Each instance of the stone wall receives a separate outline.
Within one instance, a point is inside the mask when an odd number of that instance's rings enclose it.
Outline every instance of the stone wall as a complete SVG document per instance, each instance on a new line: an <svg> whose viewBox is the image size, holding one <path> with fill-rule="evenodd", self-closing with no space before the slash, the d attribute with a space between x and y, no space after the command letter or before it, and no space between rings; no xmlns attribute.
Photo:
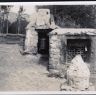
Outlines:
<svg viewBox="0 0 96 95"><path fill-rule="evenodd" d="M53 34L54 35L50 35L49 38L49 71L51 72L58 73L62 72L62 67L63 69L62 65L65 64L66 60L66 39L65 35L61 35Z"/></svg>
<svg viewBox="0 0 96 95"><path fill-rule="evenodd" d="M67 39L69 38L70 38L70 37L65 36L65 34L63 33L59 34L61 33L57 33L60 31L55 32L57 31L53 30L54 31L50 33L49 36L49 71L53 71L60 72L61 68L62 70L66 62L66 58L67 52L66 54L67 48ZM90 67L90 69L91 73L96 72L96 67L95 69L96 65L96 36L94 35L90 35L88 36L83 36L85 37L81 36L85 39L87 39L87 37L91 40L91 46L90 47L91 51L89 51L90 53L89 57L88 64ZM73 37L73 38L76 36L73 36L75 35L71 36L71 38ZM88 33L90 33L89 31Z"/></svg>
<svg viewBox="0 0 96 95"><path fill-rule="evenodd" d="M58 70L58 68L60 64L60 59L59 61L60 57L60 51L59 46L60 38L59 40L57 35L50 35L49 38L49 55L50 53L49 58L49 70Z"/></svg>
<svg viewBox="0 0 96 95"><path fill-rule="evenodd" d="M67 39L65 35L58 35L59 40L60 38L59 42L60 40L59 44L60 54L60 62L61 64L65 64L66 62L66 57L67 51L66 53L67 45Z"/></svg>
<svg viewBox="0 0 96 95"><path fill-rule="evenodd" d="M91 56L90 61L90 67L91 73L96 73L96 36L91 36L91 54L90 58Z"/></svg>

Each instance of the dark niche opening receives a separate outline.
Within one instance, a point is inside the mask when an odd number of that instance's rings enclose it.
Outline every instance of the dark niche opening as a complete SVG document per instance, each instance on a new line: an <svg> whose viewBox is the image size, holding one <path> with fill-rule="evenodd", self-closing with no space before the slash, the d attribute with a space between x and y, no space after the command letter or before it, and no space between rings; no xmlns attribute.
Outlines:
<svg viewBox="0 0 96 95"><path fill-rule="evenodd" d="M85 62L89 62L90 57L90 53L91 41L90 39L67 39L67 55L66 59L67 57L67 62L70 63L73 58L78 54L80 54Z"/></svg>
<svg viewBox="0 0 96 95"><path fill-rule="evenodd" d="M36 29L38 33L38 53L41 54L49 54L49 38L48 33L53 29Z"/></svg>

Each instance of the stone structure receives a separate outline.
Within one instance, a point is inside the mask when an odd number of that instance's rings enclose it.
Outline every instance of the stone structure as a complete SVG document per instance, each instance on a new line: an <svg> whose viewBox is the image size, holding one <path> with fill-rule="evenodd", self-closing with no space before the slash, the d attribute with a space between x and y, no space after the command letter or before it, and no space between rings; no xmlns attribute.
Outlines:
<svg viewBox="0 0 96 95"><path fill-rule="evenodd" d="M38 16L36 20L36 26L37 26L37 28L41 28L42 29L42 28L45 28L46 29L46 28L50 28L50 10L49 9L40 9L38 10L37 15ZM41 28L41 27L43 27Z"/></svg>
<svg viewBox="0 0 96 95"><path fill-rule="evenodd" d="M66 28L62 29L56 26L54 21L55 20L51 18L50 10L48 9L40 9L35 13L34 13L33 17L27 27L26 33L25 46L25 52L33 53L38 51L38 43L44 41L46 42L43 43L47 43L48 41L49 47L49 70L55 72L62 72L60 71L62 67L61 65L69 65L65 63L70 63L73 58L77 54L81 54L85 62L89 63L91 64L90 68L92 68L91 70L95 71L95 68L94 68L96 61L95 62L96 56L95 50L96 52L95 46L96 48L95 42L96 36L95 38L96 32L95 34L95 29L75 29L69 28L71 29ZM48 38L46 41L46 36ZM45 37L41 36L44 35ZM84 43L84 44L82 43L83 41ZM41 35L40 37L38 36ZM77 52L76 50L77 47ZM79 43L81 44L78 44Z"/></svg>
<svg viewBox="0 0 96 95"><path fill-rule="evenodd" d="M39 9L37 12L36 18L36 22L34 23L36 23L35 28L38 29L46 29L44 30L49 29L54 29L58 27L58 26L55 25L55 23L53 15L51 14L49 9Z"/></svg>
<svg viewBox="0 0 96 95"><path fill-rule="evenodd" d="M25 46L25 52L33 53L36 52L38 53L39 44L43 44L43 45L46 50L48 50L49 58L49 71L54 73L54 72L59 74L64 71L61 69L65 69L64 68L69 66L71 61L75 56L75 55L80 54L85 62L87 62L90 66L92 72L94 72L96 71L94 67L96 63L96 44L96 30L94 29L86 29L80 28L76 29L70 28L71 29L65 28L59 28L59 27L55 25L54 19L51 18L50 10L48 9L39 9L35 14L33 17L33 20L28 24L26 33ZM46 43L48 43L47 45L47 49L44 44ZM49 48L48 46L49 44ZM44 50L43 52L45 52Z"/></svg>
<svg viewBox="0 0 96 95"><path fill-rule="evenodd" d="M26 32L25 47L25 51L23 52L28 53L37 53L37 48L39 47L39 43L46 43L43 41L46 41L46 38L44 36L48 37L47 36L48 34L51 30L56 28L58 26L55 26L54 19L51 19L50 15L51 17L50 10L49 9L39 9L38 11L34 13L34 14L31 18L29 23L26 28ZM39 37L40 35L40 39ZM44 47L45 49L45 46Z"/></svg>
<svg viewBox="0 0 96 95"><path fill-rule="evenodd" d="M95 50L96 52L95 45L95 38L96 32L95 34L95 29L77 29L69 28L71 29L65 28L60 28L56 26L54 21L51 17L50 11L47 9L39 9L35 14L33 17L34 19L28 24L26 34L25 47L25 51L30 53L31 52L38 52L38 42L40 42L43 38L46 42L46 37L48 38L46 44L48 41L49 47L49 67L49 71L57 72L61 72L63 71L59 71L63 66L61 65L69 65L65 63L70 63L70 62L76 54L81 54L85 62L89 63L91 64L90 68L93 68L90 70L94 70L92 72L96 71L94 67L96 62L95 61L96 57ZM39 38L38 38L39 36L37 35L47 35L47 36ZM69 48L74 47L73 50ZM42 12L44 13L42 17ZM76 49L78 47L80 48L78 48L76 52ZM77 47L76 44L77 44L79 45ZM42 20L42 24L41 22ZM71 44L70 42L71 40ZM79 44L77 43L81 43ZM35 51L34 49L35 47ZM85 43L82 43L83 42ZM71 55L73 56L70 56Z"/></svg>
<svg viewBox="0 0 96 95"><path fill-rule="evenodd" d="M28 25L26 29L27 31L26 30L25 48L25 52L33 54L39 53L43 54L47 54L49 56L49 60L48 69L50 73L49 75L53 74L54 75L61 77L65 77L67 74L67 80L71 86L69 88L67 85L66 88L68 87L69 90L77 90L75 89L83 90L87 89L87 91L90 87L89 80L90 76L90 72L95 72L96 70L94 67L96 67L95 65L96 63L96 30L94 29L86 29L80 28L76 29L72 28L68 29L69 28L61 28L55 25L54 21L51 17L50 11L47 9L39 9L38 11L33 18L34 18ZM89 70L86 64L84 63L86 63L89 65L90 69L90 71ZM83 77L83 78L81 77L82 75ZM75 56L78 55L80 56ZM43 11L43 15L42 13ZM83 87L82 85L83 83Z"/></svg>
<svg viewBox="0 0 96 95"><path fill-rule="evenodd" d="M90 77L90 73L89 69L87 65L83 60L81 56L82 55L76 55L72 60L69 67L67 71L67 79L66 83L62 84L61 89L61 90L72 91L87 91L85 90L90 91L95 91L95 87L92 85L93 84L89 82Z"/></svg>
<svg viewBox="0 0 96 95"><path fill-rule="evenodd" d="M96 33L95 34L96 30L94 29L69 29L63 28L65 29L58 29L60 28L56 29L49 33L49 67L50 71L51 71L55 72L53 71L59 72L60 68L61 70L62 64L64 65L68 65L75 56L75 55L79 54L82 55L84 62L87 62L90 66L91 70L94 70L92 71L93 73L95 69L92 67L96 66L94 64L96 63L95 61L96 53L95 55L96 48L95 43L96 43L95 39Z"/></svg>
<svg viewBox="0 0 96 95"><path fill-rule="evenodd" d="M35 11L33 16L32 14L32 17L29 18L29 23L26 28L26 32L25 43L24 53L29 53L33 54L31 53L36 54L37 52L37 47L38 39L38 35L36 31L35 30L35 25L36 27L35 23L36 25L37 14Z"/></svg>
<svg viewBox="0 0 96 95"><path fill-rule="evenodd" d="M89 83L90 73L89 69L87 65L83 60L81 56L82 55L76 55L75 58L73 58L69 67L67 71L67 78L68 84L72 87L76 89L83 90L85 90L89 88Z"/></svg>
<svg viewBox="0 0 96 95"><path fill-rule="evenodd" d="M36 54L37 52L37 46L38 40L38 36L37 32L36 32L34 27L30 28L26 31L25 47L25 51L24 52Z"/></svg>

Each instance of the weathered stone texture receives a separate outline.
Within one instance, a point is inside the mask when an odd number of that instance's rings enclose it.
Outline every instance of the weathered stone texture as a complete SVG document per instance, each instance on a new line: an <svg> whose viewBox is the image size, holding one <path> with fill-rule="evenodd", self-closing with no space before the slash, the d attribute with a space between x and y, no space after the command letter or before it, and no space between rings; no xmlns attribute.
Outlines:
<svg viewBox="0 0 96 95"><path fill-rule="evenodd" d="M34 28L31 28L27 30L26 33L25 46L25 52L30 53L37 53L37 45L38 39L38 35Z"/></svg>
<svg viewBox="0 0 96 95"><path fill-rule="evenodd" d="M53 73L53 76L57 76L63 78L65 77L67 68L67 65L64 64L66 60L65 61L66 56L65 58L66 53L66 49L65 51L66 47L65 43L66 41L65 42L66 38L65 35L55 35L57 34L53 35L55 34L51 35L50 34L49 38L50 36L49 41L50 39L49 43L50 47L49 48L49 55L50 53L49 62L49 69L51 76Z"/></svg>
<svg viewBox="0 0 96 95"><path fill-rule="evenodd" d="M39 9L37 13L37 15L36 24L37 28L50 28L50 10L48 9Z"/></svg>
<svg viewBox="0 0 96 95"><path fill-rule="evenodd" d="M61 64L65 64L66 62L66 52L67 48L66 50L67 42L66 44L67 40L65 35L59 35L59 37L58 37L60 40L59 44L60 54L60 62Z"/></svg>
<svg viewBox="0 0 96 95"><path fill-rule="evenodd" d="M90 63L90 69L92 73L95 73L96 71L96 37L94 36L92 36L91 39L91 50Z"/></svg>
<svg viewBox="0 0 96 95"><path fill-rule="evenodd" d="M91 44L90 46L90 41L88 45L89 45L89 49L88 54L89 52L88 59L89 57L88 62L88 64L84 62L81 56L82 55L77 55L71 62L70 64L67 64L67 57L66 59L67 53L67 39L69 39L69 35L68 38L66 34L71 33L70 31L70 33L62 30L62 31L61 33L60 29L56 29L52 31L49 35L49 71L54 72L53 75L56 75L56 72L58 76L61 77L65 78L66 75L67 77L67 83L63 85L63 88L62 89L70 91L77 91L86 90L90 91L88 90L93 90L95 89L93 85L90 85L89 78L90 78L90 74L89 67L91 66L90 70L93 72L96 71L95 67L96 61L96 38L92 33L92 36L90 31L90 35L89 37L88 35L88 40L89 38L91 40ZM76 30L76 32L77 34L82 33L80 31ZM71 38L76 37L72 34ZM82 37L85 39L87 39L87 38L86 36ZM89 33L87 30L88 34L89 34ZM84 32L85 34L85 29ZM80 38L82 39L81 36ZM69 31L68 29L67 31ZM90 54L91 52L91 56ZM80 33L77 33L78 32Z"/></svg>
<svg viewBox="0 0 96 95"><path fill-rule="evenodd" d="M72 87L76 89L83 90L90 88L89 87L89 83L90 73L89 69L87 65L83 60L81 56L82 55L76 55L75 59L74 57L73 60L71 62L70 66L67 71L67 76L68 84Z"/></svg>
<svg viewBox="0 0 96 95"><path fill-rule="evenodd" d="M50 35L49 41L50 39L49 44L49 54L50 54L49 58L50 56L49 61L49 69L57 69L58 67L59 64L60 66L60 59L59 61L60 57L60 49L58 49L59 47L58 48L59 44L59 40L57 35L52 35L51 37Z"/></svg>
<svg viewBox="0 0 96 95"><path fill-rule="evenodd" d="M61 83L60 90L67 91L95 91L95 88L93 84L89 82L90 74L90 73L89 69L87 65L82 59L81 55L76 55L75 59L74 57L73 60L72 59L71 63L67 71L67 79L62 85Z"/></svg>
<svg viewBox="0 0 96 95"><path fill-rule="evenodd" d="M57 70L60 76L63 74L64 77L65 71L64 73L65 69L65 66L64 65L66 61L66 39L65 35L63 35L51 34L53 35L49 35L49 71L51 68L51 71L54 70L52 71ZM57 73L56 71L55 73Z"/></svg>

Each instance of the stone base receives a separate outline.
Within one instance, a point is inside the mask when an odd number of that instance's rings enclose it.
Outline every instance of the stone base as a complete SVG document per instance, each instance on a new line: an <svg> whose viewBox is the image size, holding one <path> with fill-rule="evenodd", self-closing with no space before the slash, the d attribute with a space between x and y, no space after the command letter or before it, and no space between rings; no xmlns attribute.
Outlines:
<svg viewBox="0 0 96 95"><path fill-rule="evenodd" d="M95 91L95 87L91 82L89 86L89 87L83 90L77 89L69 85L65 82L64 84L61 84L60 89L60 91Z"/></svg>
<svg viewBox="0 0 96 95"><path fill-rule="evenodd" d="M57 77L62 78L66 78L67 74L67 70L70 64L61 64L55 67L57 67L58 68L53 68L56 66L51 65L53 66L49 65L48 69L49 73L49 75L47 76L52 77Z"/></svg>
<svg viewBox="0 0 96 95"><path fill-rule="evenodd" d="M37 52L32 52L20 50L20 53L23 55L27 55L27 54L31 55L34 54L32 55L37 55Z"/></svg>
<svg viewBox="0 0 96 95"><path fill-rule="evenodd" d="M59 70L51 69L49 69L49 72L48 77L60 77L60 75Z"/></svg>

